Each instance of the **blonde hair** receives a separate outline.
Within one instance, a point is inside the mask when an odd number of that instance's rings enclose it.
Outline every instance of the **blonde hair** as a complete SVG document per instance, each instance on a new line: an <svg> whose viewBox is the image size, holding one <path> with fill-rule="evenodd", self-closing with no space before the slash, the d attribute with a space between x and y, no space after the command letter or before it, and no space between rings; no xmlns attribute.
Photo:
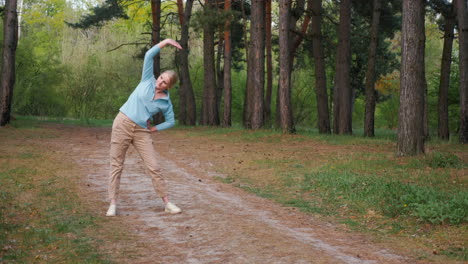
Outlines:
<svg viewBox="0 0 468 264"><path fill-rule="evenodd" d="M178 81L178 77L177 73L173 70L167 70L162 73L163 74L167 74L169 79L168 88L172 88Z"/></svg>

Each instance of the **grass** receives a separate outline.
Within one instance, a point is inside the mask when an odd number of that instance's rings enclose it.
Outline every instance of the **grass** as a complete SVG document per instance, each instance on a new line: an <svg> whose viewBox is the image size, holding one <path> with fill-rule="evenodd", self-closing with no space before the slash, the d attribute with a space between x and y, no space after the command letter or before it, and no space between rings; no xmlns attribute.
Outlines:
<svg viewBox="0 0 468 264"><path fill-rule="evenodd" d="M10 124L14 127L28 128L32 128L37 127L37 125L44 122L51 123L55 123L67 125L75 125L89 127L107 127L112 126L113 120L86 119L65 118L61 117L47 117L25 116L15 116L16 120Z"/></svg>
<svg viewBox="0 0 468 264"><path fill-rule="evenodd" d="M350 136L321 135L314 131L301 130L295 135L282 135L279 131L271 130L246 131L238 126L233 128L179 127L171 131L171 135L179 139L184 144L194 144L190 154L199 159L207 159L225 176L217 179L227 184L231 184L257 195L326 219L332 222L343 223L351 230L369 233L401 250L409 250L423 260L444 262L455 261L468 261L468 209L467 146L455 143L454 137L448 142L442 142L434 138L427 143L427 155L399 158L394 156L395 142L395 131L376 130L376 138L364 138L359 131ZM0 250L2 261L28 262L45 257L56 261L64 259L72 263L89 249L89 256L83 256L90 263L104 263L109 260L94 247L100 242L90 234L100 227L100 220L91 214L79 203L74 191L67 188L65 177L60 175L61 167L53 162L55 157L46 151L35 149L31 141L58 137L54 133L42 131L37 125L44 121L19 117L12 127L17 127L12 133L0 130L0 137L7 139L13 145L6 145L0 141L0 193L1 203ZM173 147L177 149L178 140Z"/></svg>
<svg viewBox="0 0 468 264"><path fill-rule="evenodd" d="M314 131L300 131L295 135L282 135L279 131L269 130L245 131L238 128L218 128L196 127L181 130L180 139L189 134L191 142L200 142L197 151L205 149L203 153L194 153L198 157L203 156L217 167L226 177L219 180L289 207L295 207L304 212L314 214L345 225L352 230L373 234L383 240L394 241L401 249L413 248L421 259L431 260L447 258L440 262L451 260L458 261L468 261L468 209L467 146L459 144L455 141L443 142L434 139L428 142L428 154L419 156L398 158L394 155L395 147L395 131L376 130L376 138L365 138L358 134L347 136L321 135ZM231 154L217 153L221 149L231 150ZM227 162L218 156L229 156L231 162Z"/></svg>
<svg viewBox="0 0 468 264"><path fill-rule="evenodd" d="M29 120L16 120L10 128L0 129L0 189L0 263L108 263L112 262L104 251L100 249L103 242L100 235L105 220L93 213L92 209L81 201L78 193L77 184L79 176L73 166L56 153L41 146L37 141L41 139L58 137L52 132L38 128L36 123Z"/></svg>

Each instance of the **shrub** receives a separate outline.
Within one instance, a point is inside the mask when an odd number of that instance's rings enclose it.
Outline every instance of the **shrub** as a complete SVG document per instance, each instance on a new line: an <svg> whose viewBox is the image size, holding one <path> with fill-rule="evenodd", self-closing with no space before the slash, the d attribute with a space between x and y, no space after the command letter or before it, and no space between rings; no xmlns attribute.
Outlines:
<svg viewBox="0 0 468 264"><path fill-rule="evenodd" d="M457 156L451 153L445 152L438 152L436 151L426 156L426 161L429 166L433 168L459 168L463 167L463 161Z"/></svg>

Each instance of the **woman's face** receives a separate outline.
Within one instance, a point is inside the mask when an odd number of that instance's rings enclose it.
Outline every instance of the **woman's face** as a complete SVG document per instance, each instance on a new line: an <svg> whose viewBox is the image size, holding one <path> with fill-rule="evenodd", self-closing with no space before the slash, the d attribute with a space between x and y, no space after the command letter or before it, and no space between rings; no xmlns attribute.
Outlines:
<svg viewBox="0 0 468 264"><path fill-rule="evenodd" d="M160 91L164 91L169 89L169 75L166 73L164 73L160 75L156 81L156 89Z"/></svg>

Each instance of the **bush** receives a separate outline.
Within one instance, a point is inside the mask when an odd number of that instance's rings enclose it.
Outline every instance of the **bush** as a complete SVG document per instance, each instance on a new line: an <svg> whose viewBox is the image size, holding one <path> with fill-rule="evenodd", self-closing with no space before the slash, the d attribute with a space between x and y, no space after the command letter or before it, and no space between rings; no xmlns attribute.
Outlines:
<svg viewBox="0 0 468 264"><path fill-rule="evenodd" d="M463 161L457 156L451 153L445 152L436 152L436 151L426 156L426 161L429 166L433 168L459 168L463 167Z"/></svg>

